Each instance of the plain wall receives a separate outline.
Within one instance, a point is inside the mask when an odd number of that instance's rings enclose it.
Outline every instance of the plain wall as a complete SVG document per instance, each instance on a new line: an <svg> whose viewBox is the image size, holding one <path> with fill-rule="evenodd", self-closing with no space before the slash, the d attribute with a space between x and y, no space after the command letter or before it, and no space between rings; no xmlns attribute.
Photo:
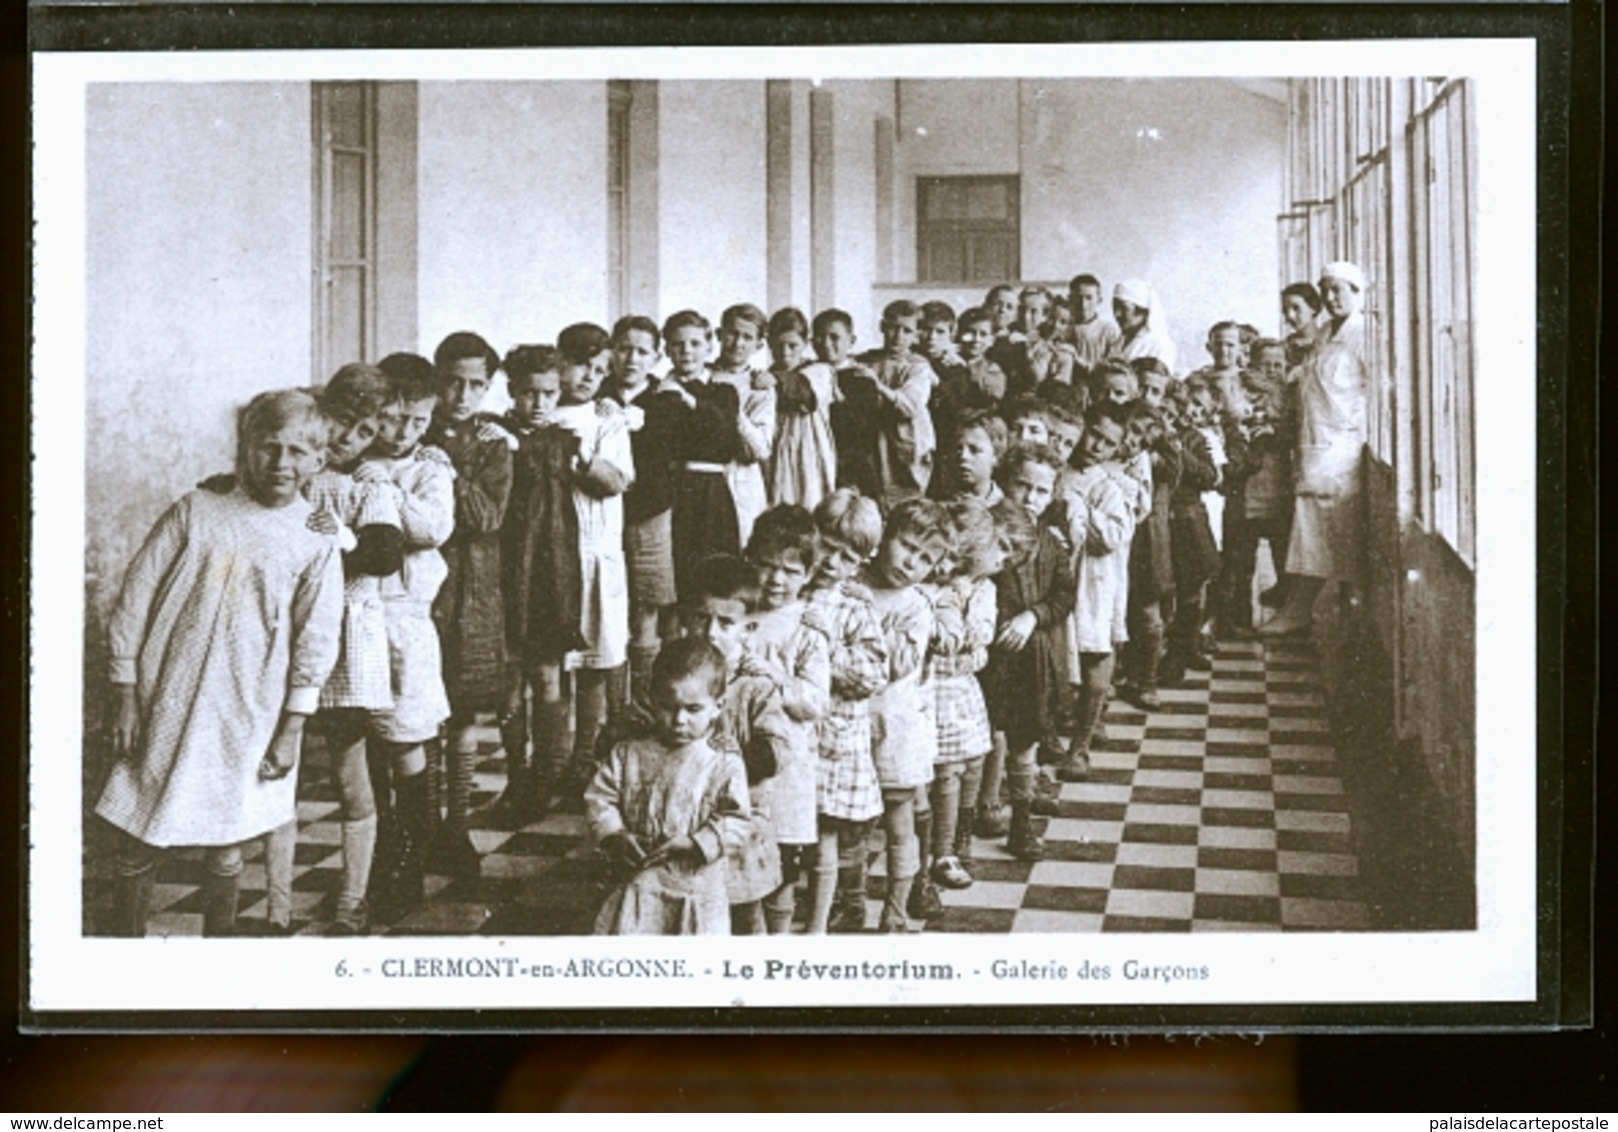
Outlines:
<svg viewBox="0 0 1618 1132"><path fill-rule="evenodd" d="M724 308L743 301L763 306L767 300L766 168L765 89L763 81L678 80L660 83L660 192L662 224L660 266L661 319L684 308L698 309L716 325Z"/></svg>
<svg viewBox="0 0 1618 1132"><path fill-rule="evenodd" d="M428 355L447 334L468 328L484 335L501 354L516 343L553 341L560 328L577 321L603 322L607 318L606 151L606 86L604 82L454 82L421 82L418 94L418 160L419 352Z"/></svg>
<svg viewBox="0 0 1618 1132"><path fill-rule="evenodd" d="M204 477L233 468L235 414L256 392L309 383L312 354L312 155L310 89L307 83L92 84L86 99L86 547L88 635L97 646L104 617L130 559L163 509Z"/></svg>
<svg viewBox="0 0 1618 1132"><path fill-rule="evenodd" d="M1143 80L1098 79L1014 80L908 81L901 82L897 199L897 281L914 280L916 178L931 175L1018 174L1021 178L1021 278L1064 279L1085 270L1101 278L1107 293L1120 278L1144 277L1153 283L1163 300L1181 371L1204 365L1206 329L1227 317L1269 329L1275 325L1278 287L1276 216L1281 209L1286 139L1284 102L1217 79Z"/></svg>

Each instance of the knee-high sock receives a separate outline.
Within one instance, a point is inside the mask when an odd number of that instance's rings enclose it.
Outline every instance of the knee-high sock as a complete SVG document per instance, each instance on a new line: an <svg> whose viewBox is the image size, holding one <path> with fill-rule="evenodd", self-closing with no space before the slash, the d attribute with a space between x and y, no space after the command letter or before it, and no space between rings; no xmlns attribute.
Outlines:
<svg viewBox="0 0 1618 1132"><path fill-rule="evenodd" d="M297 823L295 819L271 831L265 839L265 861L267 892L267 920L273 925L284 926L290 924L292 911L292 887L295 851L297 840Z"/></svg>
<svg viewBox="0 0 1618 1132"><path fill-rule="evenodd" d="M339 914L354 913L364 902L374 854L377 832L377 818L374 814L361 819L342 822L343 873L335 907Z"/></svg>

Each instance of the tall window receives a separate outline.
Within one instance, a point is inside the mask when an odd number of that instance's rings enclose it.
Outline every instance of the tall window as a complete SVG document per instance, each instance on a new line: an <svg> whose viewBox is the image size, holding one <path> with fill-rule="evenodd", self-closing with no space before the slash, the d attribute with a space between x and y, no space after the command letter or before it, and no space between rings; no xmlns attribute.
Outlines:
<svg viewBox="0 0 1618 1132"><path fill-rule="evenodd" d="M918 177L917 220L917 274L919 282L944 283L998 283L1020 278L1020 184L1018 176Z"/></svg>
<svg viewBox="0 0 1618 1132"><path fill-rule="evenodd" d="M377 293L376 220L377 142L376 84L363 82L314 83L313 88L316 201L314 263L314 368L317 379L323 379L342 364L374 357L377 332Z"/></svg>
<svg viewBox="0 0 1618 1132"><path fill-rule="evenodd" d="M630 242L629 229L629 174L631 159L631 139L630 112L632 99L630 82L612 79L608 84L607 115L607 271L608 281L607 294L613 321L627 312L630 308L628 259Z"/></svg>

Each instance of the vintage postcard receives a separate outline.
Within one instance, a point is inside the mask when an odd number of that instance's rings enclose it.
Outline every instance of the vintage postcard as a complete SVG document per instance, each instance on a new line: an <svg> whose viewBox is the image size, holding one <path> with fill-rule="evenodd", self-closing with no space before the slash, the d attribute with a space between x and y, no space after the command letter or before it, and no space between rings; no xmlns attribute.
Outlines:
<svg viewBox="0 0 1618 1132"><path fill-rule="evenodd" d="M1055 1025L1158 1018L1247 1028L1334 1020L1371 1004L1532 1004L1540 994L1536 849L1536 452L1536 42L1482 39L809 48L39 54L35 58L34 514L26 1010L49 1024L512 1025L588 1026L616 1012L876 1008L894 1026L926 1008L1044 1008Z"/></svg>

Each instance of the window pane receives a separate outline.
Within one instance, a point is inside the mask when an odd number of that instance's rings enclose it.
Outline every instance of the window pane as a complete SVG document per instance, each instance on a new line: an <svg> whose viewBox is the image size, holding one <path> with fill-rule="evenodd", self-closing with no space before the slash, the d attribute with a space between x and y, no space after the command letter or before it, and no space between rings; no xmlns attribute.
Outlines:
<svg viewBox="0 0 1618 1132"><path fill-rule="evenodd" d="M368 145L368 133L365 115L364 86L357 83L334 83L326 85L327 128L330 132L332 143L339 146L362 147Z"/></svg>
<svg viewBox="0 0 1618 1132"><path fill-rule="evenodd" d="M327 332L328 357L337 365L365 359L365 269L360 267L337 267L330 272Z"/></svg>
<svg viewBox="0 0 1618 1132"><path fill-rule="evenodd" d="M973 180L967 185L967 212L973 220L1004 220L1009 218L1010 202L1007 183L1003 181Z"/></svg>
<svg viewBox="0 0 1618 1132"><path fill-rule="evenodd" d="M955 282L969 280L965 242L963 238L941 236L929 240L923 248L921 272L924 281Z"/></svg>
<svg viewBox="0 0 1618 1132"><path fill-rule="evenodd" d="M965 186L958 181L924 181L925 217L929 220L962 220L968 218L967 195Z"/></svg>
<svg viewBox="0 0 1618 1132"><path fill-rule="evenodd" d="M334 153L331 160L332 180L331 255L334 260L343 261L363 260L367 255L365 200L365 182L367 159L360 154Z"/></svg>

